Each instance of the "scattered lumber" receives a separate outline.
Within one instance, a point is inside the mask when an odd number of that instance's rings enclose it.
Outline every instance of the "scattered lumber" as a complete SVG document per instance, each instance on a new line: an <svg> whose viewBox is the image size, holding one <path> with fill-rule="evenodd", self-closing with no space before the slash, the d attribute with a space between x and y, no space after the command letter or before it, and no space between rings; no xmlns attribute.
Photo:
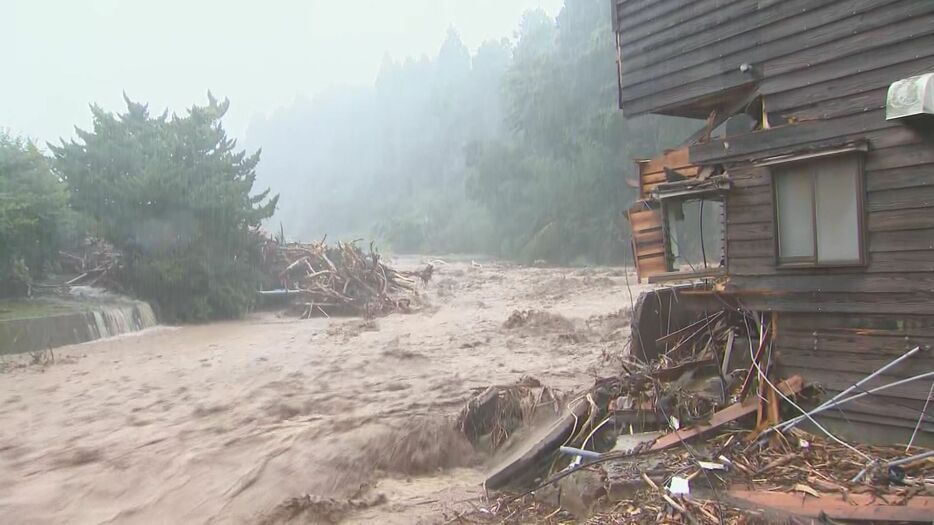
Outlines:
<svg viewBox="0 0 934 525"><path fill-rule="evenodd" d="M656 451L668 448L716 429L721 426L756 412L759 403L757 399L748 399L748 400L734 404L714 414L709 423L670 433L660 438L652 445L651 450ZM791 395L800 392L804 385L802 378L798 376L794 376L776 386L784 395Z"/></svg>
<svg viewBox="0 0 934 525"><path fill-rule="evenodd" d="M75 276L66 282L64 286L102 286L108 288L117 288L115 270L119 268L122 261L122 255L114 246L99 238L87 237L73 250L59 252L59 264L64 272Z"/></svg>
<svg viewBox="0 0 934 525"><path fill-rule="evenodd" d="M771 523L776 519L790 523L837 522L930 522L934 512L934 453L918 447L857 445L848 443L824 429L817 436L783 423L800 419L800 405L811 393L800 376L778 379L770 345L772 330L767 319L724 309L689 320L656 338L659 354L649 363L625 359L621 375L597 380L593 388L574 398L563 417L536 441L488 478L486 489L520 488L519 493L503 494L471 517L480 523L519 522L576 519L562 503L542 499L551 487L574 486L566 479L584 470L605 481L602 512L591 518L601 523ZM844 392L813 411L869 394ZM666 433L657 438L636 439L659 430ZM639 446L613 448L618 443L637 442Z"/></svg>
<svg viewBox="0 0 934 525"><path fill-rule="evenodd" d="M407 312L412 310L417 295L415 277L426 283L432 276L433 269L431 265L420 271L407 273L398 271L383 262L380 255L371 242L368 253L360 248L357 241L328 245L325 238L319 242L310 244L295 243L280 245L271 240L263 250L268 274L284 288L285 295L295 297L300 307L300 316L304 318L321 315L359 315L369 318L386 315L393 312Z"/></svg>

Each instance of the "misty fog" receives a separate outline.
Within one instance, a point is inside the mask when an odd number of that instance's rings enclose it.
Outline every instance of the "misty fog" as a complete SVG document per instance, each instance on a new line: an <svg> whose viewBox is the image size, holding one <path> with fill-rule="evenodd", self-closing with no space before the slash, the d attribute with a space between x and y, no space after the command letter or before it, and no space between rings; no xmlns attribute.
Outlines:
<svg viewBox="0 0 934 525"><path fill-rule="evenodd" d="M267 229L300 241L324 237L375 239L394 252L463 252L566 263L620 260L622 247L618 210L635 195L624 180L633 175L632 156L648 156L678 143L679 124L655 116L627 122L615 106L616 78L607 3L601 0L478 2L412 0L392 3L276 2L260 8L215 3L165 6L152 11L110 0L66 8L68 14L46 24L28 23L42 15L42 3L15 3L2 29L9 40L23 39L33 43L14 59L14 71L48 81L36 89L12 82L0 86L4 98L34 102L3 107L0 122L14 134L53 143L88 125L87 103L95 102L106 110L119 109L123 93L157 111L179 112L211 91L232 101L223 126L250 151L262 149L255 192L267 188L282 196L275 216L264 223ZM217 24L195 23L214 18Z"/></svg>

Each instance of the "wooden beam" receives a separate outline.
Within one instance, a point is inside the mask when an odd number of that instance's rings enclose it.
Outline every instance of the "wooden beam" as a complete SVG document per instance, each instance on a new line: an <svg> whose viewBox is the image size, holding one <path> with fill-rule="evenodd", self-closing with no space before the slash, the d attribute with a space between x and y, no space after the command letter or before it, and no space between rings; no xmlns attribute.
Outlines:
<svg viewBox="0 0 934 525"><path fill-rule="evenodd" d="M711 418L708 424L692 427L682 430L675 431L659 438L653 445L650 450L655 451L669 448L678 444L716 429L721 426L756 412L759 402L759 398L752 398L743 402L734 404L715 413ZM787 396L800 392L804 386L803 378L796 375L776 385L780 392Z"/></svg>
<svg viewBox="0 0 934 525"><path fill-rule="evenodd" d="M931 522L934 515L934 497L926 496L917 496L908 500L905 505L880 505L875 502L884 500L865 494L848 494L845 499L841 495L825 493L820 498L799 494L771 491L752 491L740 489L732 489L727 492L727 499L730 503L750 509L769 509L804 518L820 518L824 516L831 519L845 520L897 522Z"/></svg>

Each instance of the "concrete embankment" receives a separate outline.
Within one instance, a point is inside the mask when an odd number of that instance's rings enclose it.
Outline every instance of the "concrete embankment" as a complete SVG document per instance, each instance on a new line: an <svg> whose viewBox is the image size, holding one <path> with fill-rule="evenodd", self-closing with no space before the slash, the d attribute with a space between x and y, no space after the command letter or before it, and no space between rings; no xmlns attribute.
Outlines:
<svg viewBox="0 0 934 525"><path fill-rule="evenodd" d="M142 330L157 325L156 317L149 303L123 298L113 301L84 301L80 299L41 301L0 305L0 310L6 310L0 318L0 355L35 351L111 337Z"/></svg>

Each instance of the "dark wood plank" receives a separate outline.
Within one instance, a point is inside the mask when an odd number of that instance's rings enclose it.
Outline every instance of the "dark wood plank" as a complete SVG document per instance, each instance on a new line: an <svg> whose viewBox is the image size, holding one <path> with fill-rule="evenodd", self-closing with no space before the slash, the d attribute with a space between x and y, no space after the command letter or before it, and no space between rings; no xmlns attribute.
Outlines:
<svg viewBox="0 0 934 525"><path fill-rule="evenodd" d="M652 17L658 16L665 13L678 8L683 5L684 0L611 0L611 4L614 4L616 13L619 18L634 18L638 19L640 13L648 11ZM662 6L662 10L652 8Z"/></svg>
<svg viewBox="0 0 934 525"><path fill-rule="evenodd" d="M750 310L760 311L857 314L867 314L883 311L893 314L920 315L934 315L934 295L920 292L908 293L814 293L795 294L749 294L741 296L742 304Z"/></svg>
<svg viewBox="0 0 934 525"><path fill-rule="evenodd" d="M731 253L731 256L727 262L728 273L738 275L771 275L777 273L775 258L767 256L742 256Z"/></svg>
<svg viewBox="0 0 934 525"><path fill-rule="evenodd" d="M876 252L869 255L869 265L859 270L864 273L921 272L934 272L934 250L919 250L909 251ZM741 256L731 253L731 257L727 262L730 273L738 275L769 275L780 274L791 275L835 273L853 273L857 267L827 268L779 268L773 258L768 256Z"/></svg>
<svg viewBox="0 0 934 525"><path fill-rule="evenodd" d="M787 334L782 332L776 340L777 347L783 350L817 353L819 357L832 361L840 361L843 367L848 366L842 363L850 358L879 362L870 371L874 371L918 346L934 344L934 337L876 336L840 333L815 330L809 332L789 330ZM921 352L905 360L905 364L891 369L890 375L902 375L906 371L934 369L934 356L927 352Z"/></svg>
<svg viewBox="0 0 934 525"><path fill-rule="evenodd" d="M934 164L934 145L928 144L921 146L911 145L881 149L871 151L867 158L866 171L874 171L916 166L926 164Z"/></svg>
<svg viewBox="0 0 934 525"><path fill-rule="evenodd" d="M877 0L852 0L848 2L838 2L827 7L801 17L789 18L777 24L760 28L748 48L741 52L726 56L714 49L705 51L708 56L694 60L694 66L675 72L665 71L638 84L626 86L628 73L624 70L623 78L624 86L621 95L624 102L630 102L643 97L663 99L671 95L668 90L679 90L682 86L703 85L711 77L722 76L738 69L740 63L761 64L809 48L844 38L893 23L909 20L910 16L905 11L890 9ZM623 64L630 52L623 48ZM934 7L928 2L922 7L930 10ZM825 18L815 19L820 13ZM803 31L802 26L811 28ZM869 9L868 15L863 13Z"/></svg>
<svg viewBox="0 0 934 525"><path fill-rule="evenodd" d="M749 189L757 188L762 186L771 187L771 178L768 170L764 169L759 172L752 175L736 176L731 169L730 171L731 181L734 188L738 191Z"/></svg>
<svg viewBox="0 0 934 525"><path fill-rule="evenodd" d="M824 82L811 83L808 69L787 74L786 84L801 84L800 88L781 91L772 91L766 94L766 107L768 111L783 111L790 108L803 106L841 97L865 92L886 87L897 80L930 71L934 63L934 56L929 52L919 53L922 57L866 71L861 70L857 62L850 63L852 74L842 74L838 77ZM904 44L911 47L914 43L909 41Z"/></svg>
<svg viewBox="0 0 934 525"><path fill-rule="evenodd" d="M690 31L683 31L676 40L665 34L660 34L655 38L643 39L621 47L630 78L624 80L623 86L635 85L667 74L671 74L708 61L752 48L761 41L757 33L763 27L836 2L838 0L786 0L757 10L750 15L722 23L713 30ZM795 31L794 24L784 24L788 35Z"/></svg>
<svg viewBox="0 0 934 525"><path fill-rule="evenodd" d="M731 241L738 240L759 240L765 238L771 238L773 230L773 226L771 222L736 223L730 223L729 218L726 230L727 239Z"/></svg>
<svg viewBox="0 0 934 525"><path fill-rule="evenodd" d="M874 437L877 443L889 444L893 442L902 443L907 442L913 430L913 424L905 428L903 420L899 419L856 412L851 412L844 415L837 412L830 412L817 418L826 426L836 423L839 427L835 430L839 435L854 440L865 439L868 433L885 436L880 439ZM934 432L934 425L922 426L927 432ZM922 434L916 439L916 443L929 446L920 440L926 436ZM878 434L881 429L882 434Z"/></svg>
<svg viewBox="0 0 934 525"><path fill-rule="evenodd" d="M870 252L890 252L903 251L934 250L934 228L913 230L873 232L869 234L869 248Z"/></svg>
<svg viewBox="0 0 934 525"><path fill-rule="evenodd" d="M924 187L913 187L869 192L867 202L867 208L870 212L909 209L921 209L934 207L934 186L928 186ZM934 214L934 209L930 211Z"/></svg>
<svg viewBox="0 0 934 525"><path fill-rule="evenodd" d="M871 232L881 232L926 229L934 228L934 214L926 210L907 209L870 213L868 216L868 230Z"/></svg>
<svg viewBox="0 0 934 525"><path fill-rule="evenodd" d="M885 108L888 86L864 92L831 99L822 100L802 106L772 112L772 115L778 114L786 121L801 121L836 118L871 111L881 110Z"/></svg>
<svg viewBox="0 0 934 525"><path fill-rule="evenodd" d="M934 163L914 166L902 167L885 170L875 170L866 174L866 186L868 191L873 191L920 187L925 187L934 186Z"/></svg>
<svg viewBox="0 0 934 525"><path fill-rule="evenodd" d="M805 366L794 366L787 364L781 364L780 369L784 375L801 375L808 382L818 381L826 389L833 392L838 392L844 390L864 378L868 374L857 372L852 372L837 370L821 370L817 373ZM885 397L901 400L922 400L926 398L930 388L931 382L922 380L908 383L885 390ZM871 383L870 386L878 386L884 383ZM919 414L915 413L915 421ZM918 371L915 375L925 371Z"/></svg>
<svg viewBox="0 0 934 525"><path fill-rule="evenodd" d="M712 33L720 37L711 45L690 48L678 56L659 58L654 62L631 62L626 57L640 54L639 47L622 49L627 69L621 83L626 90L644 82L653 82L667 76L686 73L693 79L720 72L712 61L731 58L736 53L735 64L741 56L744 62L761 64L764 82L775 76L905 40L922 32L930 32L930 28L916 20L932 9L930 4L919 2L908 12L893 12L883 13L878 9L886 7L877 0L864 0L845 3L837 1L823 7L820 2L800 3L786 0L779 5L744 18L736 29L742 32L732 39L722 35L731 31L730 22ZM789 50L771 42L808 33L819 45ZM862 31L851 28L860 21L854 17L861 15L873 23L862 26ZM637 42L643 47L651 45L657 37ZM893 23L905 26L904 32L896 29ZM842 26L851 26L850 31L840 30ZM862 40L860 34L867 34ZM877 13L883 16L872 17Z"/></svg>
<svg viewBox="0 0 934 525"><path fill-rule="evenodd" d="M736 224L765 223L771 224L773 220L773 213L770 205L742 206L728 205L726 209L726 222L728 227ZM765 235L770 238L772 237L772 232L770 231Z"/></svg>
<svg viewBox="0 0 934 525"><path fill-rule="evenodd" d="M934 272L934 251L930 250L916 250L912 251L879 252L870 254L869 265L866 272Z"/></svg>
<svg viewBox="0 0 934 525"><path fill-rule="evenodd" d="M676 9L670 10L664 15L644 19L620 31L620 41L624 49L630 44L635 43L638 49L670 41L678 33L686 35L713 30L727 22L753 14L757 9L758 0L696 0L687 4L681 3Z"/></svg>
<svg viewBox="0 0 934 525"><path fill-rule="evenodd" d="M775 256L775 245L774 241L771 237L766 239L748 240L740 240L728 241L728 252L731 256L742 257L769 257L771 258Z"/></svg>
<svg viewBox="0 0 934 525"><path fill-rule="evenodd" d="M730 159L754 159L800 151L803 147L816 148L844 142L849 138L861 138L866 132L899 127L898 123L886 122L883 111L874 111L855 115L823 121L811 121L780 126L769 129L733 136L726 140L713 141L709 143L692 146L690 151L691 161L695 164L708 164L726 161Z"/></svg>
<svg viewBox="0 0 934 525"><path fill-rule="evenodd" d="M906 396L884 395L888 390L852 401L833 409L827 411L847 415L855 413L888 417L900 421L896 424L901 427L913 429L920 415L925 400ZM828 399L841 391L837 388L825 388L824 397ZM925 391L922 395L926 397L931 384L930 380L920 382ZM856 375L868 375L872 371L850 371ZM824 370L813 368L813 376L826 372ZM889 382L905 378L901 377L886 376ZM805 367L804 361L795 364L794 368ZM934 413L928 415L934 418ZM934 428L934 423L929 424Z"/></svg>
<svg viewBox="0 0 934 525"><path fill-rule="evenodd" d="M827 292L829 293L864 292L897 293L934 292L934 276L930 273L876 273L870 274L862 273L861 269L853 269L845 273L823 270L819 273L811 274L773 274L752 276L732 275L727 282L726 290L737 295Z"/></svg>
<svg viewBox="0 0 934 525"><path fill-rule="evenodd" d="M763 78L759 90L764 94L777 93L849 76L857 71L864 72L882 68L895 64L919 60L934 54L934 14L907 18L895 24L856 34L768 61L763 66ZM928 2L927 8L934 9ZM788 74L795 72L802 74Z"/></svg>
<svg viewBox="0 0 934 525"><path fill-rule="evenodd" d="M736 189L727 194L727 205L730 209L744 207L751 207L760 206L770 208L772 205L772 192L771 185L760 185L753 187L749 187L741 189Z"/></svg>
<svg viewBox="0 0 934 525"><path fill-rule="evenodd" d="M694 82L688 82L679 89L661 92L633 100L621 100L621 106L625 114L630 117L652 112L664 114L673 113L675 109L690 105L695 102L709 98L717 101L722 93L727 91L748 88L754 85L756 81L753 77L736 69L729 71L722 75L710 77ZM626 93L625 89L622 93Z"/></svg>
<svg viewBox="0 0 934 525"><path fill-rule="evenodd" d="M917 315L895 315L875 313L865 314L858 316L831 314L805 314L785 313L780 316L780 330L788 330L811 331L817 330L862 335L883 336L915 336L934 337L934 317Z"/></svg>
<svg viewBox="0 0 934 525"><path fill-rule="evenodd" d="M684 0L650 0L632 1L619 3L615 2L610 2L616 5L616 25L614 30L618 32L625 31L633 27L653 20L660 19L667 16L674 11L685 8Z"/></svg>
<svg viewBox="0 0 934 525"><path fill-rule="evenodd" d="M718 55L725 56L754 46L756 42L755 33L758 29L801 14L803 10L816 9L840 0L814 0L809 2L800 0L779 0L766 3L762 0L756 13L747 17L722 24L714 31L704 31L690 35L684 35L666 42L639 42L631 44L625 49L624 56L629 68L634 71L642 69L653 64L672 63L672 72L694 64L689 61L682 65L676 64L673 61L695 50L716 46L719 51ZM709 55L711 51L705 50L702 54Z"/></svg>

